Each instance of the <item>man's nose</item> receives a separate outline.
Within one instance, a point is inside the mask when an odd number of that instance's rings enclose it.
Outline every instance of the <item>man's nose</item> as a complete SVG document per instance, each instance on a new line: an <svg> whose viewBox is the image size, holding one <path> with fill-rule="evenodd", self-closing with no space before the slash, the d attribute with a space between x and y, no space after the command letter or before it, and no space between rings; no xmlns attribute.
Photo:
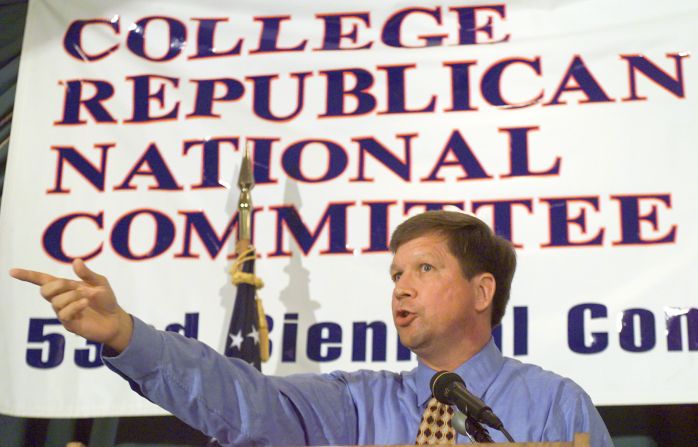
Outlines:
<svg viewBox="0 0 698 447"><path fill-rule="evenodd" d="M408 276L404 274L396 281L394 292L396 299L412 298L416 295L416 291L413 286Z"/></svg>

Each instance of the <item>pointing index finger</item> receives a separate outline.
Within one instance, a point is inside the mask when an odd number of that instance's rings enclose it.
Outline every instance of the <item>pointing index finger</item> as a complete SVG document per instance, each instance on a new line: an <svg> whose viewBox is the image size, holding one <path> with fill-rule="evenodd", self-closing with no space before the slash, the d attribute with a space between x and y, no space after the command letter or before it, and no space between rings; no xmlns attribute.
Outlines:
<svg viewBox="0 0 698 447"><path fill-rule="evenodd" d="M10 270L10 276L16 279L23 281L32 283L36 285L41 286L57 278L53 276L45 273L30 270L15 268Z"/></svg>

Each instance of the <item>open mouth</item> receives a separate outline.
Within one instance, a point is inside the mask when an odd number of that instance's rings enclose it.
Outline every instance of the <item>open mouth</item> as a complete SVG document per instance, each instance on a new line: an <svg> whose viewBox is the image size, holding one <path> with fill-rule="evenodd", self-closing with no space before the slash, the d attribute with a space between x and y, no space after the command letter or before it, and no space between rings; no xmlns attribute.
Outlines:
<svg viewBox="0 0 698 447"><path fill-rule="evenodd" d="M397 326L407 326L416 318L416 314L410 312L406 310L398 310L396 314L395 322Z"/></svg>

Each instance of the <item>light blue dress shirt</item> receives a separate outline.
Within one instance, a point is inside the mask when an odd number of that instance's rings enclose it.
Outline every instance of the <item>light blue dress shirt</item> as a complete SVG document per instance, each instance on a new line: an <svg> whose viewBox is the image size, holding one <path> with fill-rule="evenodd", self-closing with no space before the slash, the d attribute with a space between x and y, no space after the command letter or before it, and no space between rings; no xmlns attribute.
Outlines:
<svg viewBox="0 0 698 447"><path fill-rule="evenodd" d="M224 357L203 343L173 333L158 331L134 317L134 332L130 345L120 354L111 358L104 352L105 363L129 381L133 389L207 435L214 437L223 445L296 445L413 444L424 408L430 397L429 382L435 371L420 363L413 371L398 373L382 371L335 372L328 374L301 374L284 377L264 376L244 361ZM516 441L571 441L575 432L591 432L591 447L612 446L612 441L602 420L587 394L572 381L537 367L503 357L492 340L481 351L454 371L463 378L468 389L488 404L504 423L505 427ZM495 442L507 442L502 434L492 429L490 433ZM457 443L469 443L468 437L458 436Z"/></svg>

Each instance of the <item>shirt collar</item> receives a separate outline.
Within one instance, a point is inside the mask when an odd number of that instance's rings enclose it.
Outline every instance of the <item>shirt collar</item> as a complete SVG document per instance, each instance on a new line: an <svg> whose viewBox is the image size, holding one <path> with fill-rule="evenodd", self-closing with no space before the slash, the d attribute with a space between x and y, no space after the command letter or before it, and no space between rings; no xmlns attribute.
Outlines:
<svg viewBox="0 0 698 447"><path fill-rule="evenodd" d="M502 367L504 362L504 358L491 337L490 340L483 348L483 349L457 368L454 372L460 376L464 381L468 390L478 397L482 397L492 383ZM430 386L430 382L433 375L437 372L432 369L419 360L416 373L417 395L417 405L422 406L432 397Z"/></svg>

